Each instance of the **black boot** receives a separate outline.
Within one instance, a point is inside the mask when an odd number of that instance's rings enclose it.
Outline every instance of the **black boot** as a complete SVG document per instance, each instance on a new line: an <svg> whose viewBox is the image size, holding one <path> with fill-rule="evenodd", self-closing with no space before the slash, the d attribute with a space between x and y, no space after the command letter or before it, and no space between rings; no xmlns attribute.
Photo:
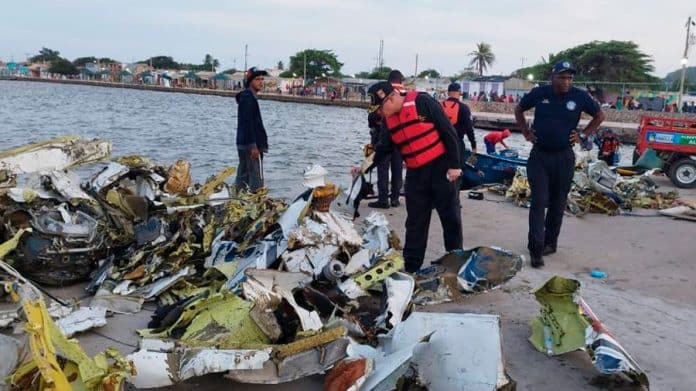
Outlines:
<svg viewBox="0 0 696 391"><path fill-rule="evenodd" d="M372 208L387 209L389 208L389 203L385 201L376 201L368 203L368 207Z"/></svg>
<svg viewBox="0 0 696 391"><path fill-rule="evenodd" d="M544 266L544 262L542 256L539 254L530 254L531 260L531 266L534 268L539 268Z"/></svg>
<svg viewBox="0 0 696 391"><path fill-rule="evenodd" d="M557 249L555 245L546 245L543 250L542 253L543 257L544 256L550 255L556 253Z"/></svg>

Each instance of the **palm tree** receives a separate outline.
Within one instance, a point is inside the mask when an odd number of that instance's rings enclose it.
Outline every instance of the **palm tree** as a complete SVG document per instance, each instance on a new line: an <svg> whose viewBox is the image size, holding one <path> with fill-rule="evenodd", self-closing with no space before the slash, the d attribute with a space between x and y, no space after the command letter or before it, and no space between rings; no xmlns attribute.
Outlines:
<svg viewBox="0 0 696 391"><path fill-rule="evenodd" d="M479 76L483 76L483 71L485 70L495 62L495 56L491 50L490 44L483 42L476 44L476 50L468 54L472 57L470 65L475 66L478 70Z"/></svg>

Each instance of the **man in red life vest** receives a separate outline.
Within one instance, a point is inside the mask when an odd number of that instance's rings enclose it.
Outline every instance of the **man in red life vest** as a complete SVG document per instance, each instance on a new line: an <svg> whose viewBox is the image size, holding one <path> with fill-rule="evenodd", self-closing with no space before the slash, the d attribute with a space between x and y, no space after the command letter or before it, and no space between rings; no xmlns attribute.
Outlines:
<svg viewBox="0 0 696 391"><path fill-rule="evenodd" d="M459 143L460 153L463 153L465 148L463 137L466 135L471 145L472 150L474 154L477 152L476 143L470 109L467 105L460 101L461 93L461 86L457 83L451 83L448 87L448 98L441 103L445 114L456 131Z"/></svg>
<svg viewBox="0 0 696 391"><path fill-rule="evenodd" d="M444 242L447 252L462 248L462 230L458 190L455 183L461 175L460 155L456 133L437 101L426 94L413 91L401 94L388 82L378 82L369 88L368 93L371 100L370 111L377 111L384 116L385 126L380 134L381 140L378 144L374 160L376 164L393 149L398 148L407 167L405 192L407 214L405 243L403 253L407 272L417 272L422 265L426 250L431 213L433 208L437 209L443 228Z"/></svg>

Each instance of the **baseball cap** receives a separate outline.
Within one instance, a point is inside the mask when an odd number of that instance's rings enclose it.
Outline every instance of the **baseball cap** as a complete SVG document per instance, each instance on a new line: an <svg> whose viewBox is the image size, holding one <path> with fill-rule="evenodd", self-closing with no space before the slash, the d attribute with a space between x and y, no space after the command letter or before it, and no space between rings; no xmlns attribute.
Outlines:
<svg viewBox="0 0 696 391"><path fill-rule="evenodd" d="M267 76L268 72L264 70L260 70L255 67L251 67L246 71L245 75L245 79L248 85L248 83L249 83L255 78L259 76Z"/></svg>
<svg viewBox="0 0 696 391"><path fill-rule="evenodd" d="M390 83L403 83L404 77L402 73L398 70L395 69L390 72L387 79Z"/></svg>
<svg viewBox="0 0 696 391"><path fill-rule="evenodd" d="M367 112L373 112L380 108L387 96L388 96L395 90L391 83L385 81L381 81L372 85L368 90L368 94L370 98L370 105Z"/></svg>
<svg viewBox="0 0 696 391"><path fill-rule="evenodd" d="M569 72L573 74L577 73L577 71L572 65L569 61L565 60L557 62L552 69L552 74L556 74L564 72Z"/></svg>
<svg viewBox="0 0 696 391"><path fill-rule="evenodd" d="M448 85L448 92L461 92L461 85L458 83L454 82Z"/></svg>

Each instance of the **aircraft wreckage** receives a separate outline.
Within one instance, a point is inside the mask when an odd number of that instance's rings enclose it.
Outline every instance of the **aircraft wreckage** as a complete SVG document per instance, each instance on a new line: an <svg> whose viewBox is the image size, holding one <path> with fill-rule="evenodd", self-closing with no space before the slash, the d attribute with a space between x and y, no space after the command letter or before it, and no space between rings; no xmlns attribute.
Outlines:
<svg viewBox="0 0 696 391"><path fill-rule="evenodd" d="M127 382L140 389L168 386L216 372L233 382L277 384L324 372L326 390L458 389L477 390L515 390L515 382L505 373L499 315L420 313L415 306L449 301L454 294L474 294L497 288L515 276L525 262L523 257L500 248L483 246L449 253L418 274L404 273L399 240L382 214L373 213L363 219L353 221L355 200L324 178L325 170L309 167L305 175L306 190L290 202L228 187L224 181L234 173L234 168L224 169L201 184L192 183L189 162L180 160L165 168L141 156L111 157L109 143L70 137L35 144L0 153L0 168L5 178L0 187L0 273L6 307L0 313L0 327L21 330L19 337L0 334L0 343L8 359L0 365L0 389L43 390L120 390ZM104 327L112 314L136 314L146 302L157 304L147 328L131 331L140 338L136 350L125 355L112 347L90 358L72 337L93 328ZM82 282L88 295L78 303L52 296L44 286L61 286ZM642 375L637 366L626 373Z"/></svg>

